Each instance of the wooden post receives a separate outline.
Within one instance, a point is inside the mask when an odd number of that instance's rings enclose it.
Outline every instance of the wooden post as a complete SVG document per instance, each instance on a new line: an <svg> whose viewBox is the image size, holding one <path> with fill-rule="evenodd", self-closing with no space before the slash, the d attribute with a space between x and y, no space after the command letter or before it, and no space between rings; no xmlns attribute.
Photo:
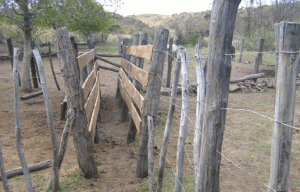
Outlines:
<svg viewBox="0 0 300 192"><path fill-rule="evenodd" d="M9 184L8 183L6 174L5 169L4 163L2 149L2 145L0 140L0 166L1 176L3 184L3 185L5 192L10 192L9 188Z"/></svg>
<svg viewBox="0 0 300 192"><path fill-rule="evenodd" d="M11 63L11 67L13 70L13 46L11 38L8 38L7 40L7 44L9 52L10 59ZM21 79L19 74L18 73L19 85L20 87L21 85Z"/></svg>
<svg viewBox="0 0 300 192"><path fill-rule="evenodd" d="M140 141L139 148L139 153L136 171L136 176L139 178L143 178L147 177L148 173L147 149L148 141L148 135L147 116L151 115L155 126L158 111L160 94L161 88L161 75L159 78L158 75L162 74L162 70L164 65L165 57L165 51L166 51L169 32L167 29L157 28L155 32L155 37L154 41L153 54L151 63L151 67L149 73L149 79L146 94L145 101L144 115L142 118L143 123L142 134Z"/></svg>
<svg viewBox="0 0 300 192"><path fill-rule="evenodd" d="M272 141L271 162L271 168L270 187L269 191L289 191L289 173L291 153L292 133L293 129L281 124L282 123L289 125L293 125L296 90L296 83L297 71L299 63L295 62L300 46L300 23L295 23L282 21L279 25L279 41L278 47L279 55L278 69L276 83L276 88L275 111L274 118L276 121L274 125Z"/></svg>
<svg viewBox="0 0 300 192"><path fill-rule="evenodd" d="M178 85L179 78L181 66L180 56L178 54L177 58L175 68L174 76L172 84L171 97L170 102L168 115L165 128L164 134L163 143L160 156L159 163L158 175L157 188L157 192L161 192L163 184L164 171L166 154L167 154L167 147L171 130L172 126L172 122L175 109L176 100Z"/></svg>
<svg viewBox="0 0 300 192"><path fill-rule="evenodd" d="M275 38L275 60L276 58L275 63L275 80L277 77L278 66L279 52L278 54L279 48L279 44L280 36L279 38L280 32L280 23L276 23L274 24ZM275 82L276 84L276 81Z"/></svg>
<svg viewBox="0 0 300 192"><path fill-rule="evenodd" d="M53 31L52 33L58 55L59 60L62 66L64 79L66 88L66 93L68 100L68 108L73 108L75 112L75 119L72 127L72 131L73 139L79 166L83 173L85 178L98 178L99 176L96 163L94 158L93 149L93 143L87 128L87 121L84 106L84 98L81 87L79 85L79 73L74 53L72 47L67 29L63 27Z"/></svg>
<svg viewBox="0 0 300 192"><path fill-rule="evenodd" d="M220 154L217 151L221 152L223 137L225 126L226 112L223 108L227 108L228 99L229 85L231 69L231 56L226 56L223 54L230 54L231 52L232 39L237 11L241 0L214 0L213 3L212 17L210 27L209 55L208 57L206 81L207 82L206 89L206 100L203 133L201 144L200 159L200 178L199 184L200 188L199 191L219 191L219 174L221 158Z"/></svg>
<svg viewBox="0 0 300 192"><path fill-rule="evenodd" d="M33 54L31 57L30 64L32 79L32 83L33 81L34 88L38 88L39 87L38 84L38 79L36 69L35 58L34 60ZM35 47L35 44L32 40L32 49L36 48Z"/></svg>
<svg viewBox="0 0 300 192"><path fill-rule="evenodd" d="M60 88L59 84L57 80L56 74L54 70L53 61L52 63L52 58L51 53L52 55L51 48L51 44L49 41L48 45L49 49L49 57L51 69L52 73L56 86L59 91L60 89Z"/></svg>
<svg viewBox="0 0 300 192"><path fill-rule="evenodd" d="M199 49L195 51L196 68L197 80L197 95L196 116L195 130L194 139L194 152L193 150L194 158L195 179L195 191L199 191L199 177L200 169L199 164L200 158L200 154L202 135L204 116L204 112L205 104L204 106L205 98L205 84L206 86L204 71L204 65L202 57L201 48L199 44Z"/></svg>
<svg viewBox="0 0 300 192"><path fill-rule="evenodd" d="M119 35L118 37L118 46L119 54L122 54L122 39Z"/></svg>
<svg viewBox="0 0 300 192"><path fill-rule="evenodd" d="M166 86L169 87L170 87L171 78L172 68L172 62L173 60L172 53L173 37L171 37L169 41L169 48L168 53L169 51L168 58L168 67L167 78L167 82Z"/></svg>
<svg viewBox="0 0 300 192"><path fill-rule="evenodd" d="M244 43L244 39L242 39L241 42L240 54L238 62L241 63L242 61L242 56Z"/></svg>
<svg viewBox="0 0 300 192"><path fill-rule="evenodd" d="M181 116L179 133L178 140L177 149L176 170L176 175L174 192L180 192L182 187L183 176L184 170L184 163L185 143L187 131L188 118L189 110L189 76L188 55L186 51L187 50L179 50L178 54L181 58L181 76L182 84L181 82L182 88L182 103Z"/></svg>
<svg viewBox="0 0 300 192"><path fill-rule="evenodd" d="M261 38L257 47L257 54L255 58L254 68L254 72L253 72L254 74L258 73L259 65L262 64L262 58L263 54L261 52L263 51L264 43L265 39L263 39ZM258 79L254 79L255 83L257 80Z"/></svg>
<svg viewBox="0 0 300 192"><path fill-rule="evenodd" d="M154 125L153 118L152 116L147 116L148 126L149 132L148 130L149 135L148 140L148 165L149 183L149 191L153 192L155 191L154 188L154 160L153 149L154 143L155 129Z"/></svg>
<svg viewBox="0 0 300 192"><path fill-rule="evenodd" d="M19 50L18 48L14 48L13 72L14 84L14 93L15 97L14 100L14 107L15 113L14 111L15 121L15 132L16 144L18 153L21 163L26 183L27 190L30 192L33 192L33 189L30 176L29 174L29 170L27 165L24 152L22 147L21 138L21 131L20 102L19 92L18 75L18 66L19 54Z"/></svg>
<svg viewBox="0 0 300 192"><path fill-rule="evenodd" d="M49 127L52 144L53 154L53 171L52 173L54 177L53 187L54 191L60 190L59 189L59 180L58 161L58 148L57 139L54 122L53 116L52 105L50 100L50 96L47 85L44 69L43 64L41 58L37 49L33 49L33 54L35 58L40 76L40 82L42 87L44 99L45 99L45 103L47 114L48 125Z"/></svg>

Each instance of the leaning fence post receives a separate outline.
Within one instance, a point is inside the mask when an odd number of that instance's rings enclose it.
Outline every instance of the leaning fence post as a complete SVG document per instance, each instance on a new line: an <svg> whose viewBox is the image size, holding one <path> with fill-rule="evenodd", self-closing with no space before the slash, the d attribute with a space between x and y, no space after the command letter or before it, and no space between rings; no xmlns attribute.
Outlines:
<svg viewBox="0 0 300 192"><path fill-rule="evenodd" d="M296 60L300 46L300 24L296 23L281 21L279 28L279 45L278 47L279 55L278 69L276 81L276 88L275 111L274 117L275 121L274 125L272 142L271 163L270 192L274 191L288 191L289 185L289 172L291 153L292 133L292 129L286 125L293 125L294 111L296 88L296 80L299 63L296 63Z"/></svg>
<svg viewBox="0 0 300 192"><path fill-rule="evenodd" d="M253 74L257 74L258 72L259 65L262 64L262 58L263 54L262 53L264 45L264 43L265 39L261 38L257 47L257 54L255 58L254 69L254 70ZM253 79L256 83L257 79L258 78L254 78L256 79Z"/></svg>
<svg viewBox="0 0 300 192"><path fill-rule="evenodd" d="M170 87L171 78L172 68L172 60L173 62L172 52L173 38L171 37L169 41L169 48L168 53L169 51L168 60L168 67L167 78L167 82L166 87Z"/></svg>
<svg viewBox="0 0 300 192"><path fill-rule="evenodd" d="M18 48L14 48L14 55L13 68L14 88L15 97L14 100L14 107L15 113L14 111L15 117L15 134L17 149L18 153L21 163L26 183L27 190L30 192L33 192L33 189L30 176L29 174L29 170L26 162L25 155L23 151L21 140L21 134L20 105L19 89L18 78L18 64L19 54L19 50Z"/></svg>
<svg viewBox="0 0 300 192"><path fill-rule="evenodd" d="M241 44L240 54L238 62L241 63L242 61L242 57L244 42L246 40L242 39Z"/></svg>
<svg viewBox="0 0 300 192"><path fill-rule="evenodd" d="M182 103L181 116L179 133L178 140L177 149L176 170L176 175L174 192L180 192L182 187L183 176L184 170L184 163L185 143L187 131L188 118L189 110L189 78L188 55L186 51L187 50L179 50L179 54L181 58L181 68L182 90Z"/></svg>

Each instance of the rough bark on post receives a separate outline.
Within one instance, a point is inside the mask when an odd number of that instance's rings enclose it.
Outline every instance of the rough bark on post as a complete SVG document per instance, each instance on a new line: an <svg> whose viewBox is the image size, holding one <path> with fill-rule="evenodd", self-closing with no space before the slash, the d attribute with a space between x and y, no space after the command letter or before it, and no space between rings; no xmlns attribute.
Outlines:
<svg viewBox="0 0 300 192"><path fill-rule="evenodd" d="M47 119L50 132L51 142L52 140L53 160L53 171L52 173L54 177L53 188L54 192L55 191L59 190L59 180L58 161L58 148L57 139L54 122L53 116L52 105L50 100L50 96L47 85L44 69L43 64L41 58L37 49L33 49L33 54L35 58L40 76L40 82L42 87L44 99L45 99L45 103L47 115Z"/></svg>
<svg viewBox="0 0 300 192"><path fill-rule="evenodd" d="M13 44L11 38L8 38L7 40L7 44L9 52L10 59L11 63L11 67L13 70ZM21 79L19 74L18 72L19 86L21 86Z"/></svg>
<svg viewBox="0 0 300 192"><path fill-rule="evenodd" d="M52 59L51 45L50 41L48 44L49 50L49 57L51 69L52 73L56 86L59 91L60 89L60 88L59 84L57 80L56 73L55 73L53 64Z"/></svg>
<svg viewBox="0 0 300 192"><path fill-rule="evenodd" d="M143 123L142 134L140 141L139 148L139 153L136 171L136 176L139 178L143 178L147 177L148 173L147 149L148 141L148 132L147 119L147 115L151 115L155 126L158 111L160 94L161 88L161 77L158 77L158 75L162 74L165 58L165 51L166 51L169 32L167 29L157 28L155 32L154 45L153 50L153 54L151 63L151 67L149 73L149 79L146 94L145 101L144 115L142 118Z"/></svg>
<svg viewBox="0 0 300 192"><path fill-rule="evenodd" d="M165 128L164 134L163 143L160 156L159 163L158 175L157 188L156 192L161 192L163 186L163 182L164 172L165 162L167 151L167 147L171 130L172 126L172 122L175 109L176 100L178 85L179 78L181 66L180 56L178 54L177 58L175 68L174 76L172 84L171 97L170 102L168 115Z"/></svg>
<svg viewBox="0 0 300 192"><path fill-rule="evenodd" d="M38 80L36 66L35 60L33 55L31 56L30 65L31 73L33 85L34 85L34 88L38 88L39 87L38 84ZM36 48L35 47L35 43L34 41L30 42L32 43L32 49Z"/></svg>
<svg viewBox="0 0 300 192"><path fill-rule="evenodd" d="M2 145L0 140L0 164L1 176L3 185L5 192L9 192L10 191L9 189L9 185L8 183L6 174L5 169L4 163L2 149Z"/></svg>
<svg viewBox="0 0 300 192"><path fill-rule="evenodd" d="M172 56L172 52L173 38L171 37L169 41L169 48L168 53L169 51L168 58L168 65L167 80L166 87L170 87L171 80L172 66L173 57Z"/></svg>
<svg viewBox="0 0 300 192"><path fill-rule="evenodd" d="M231 48L235 22L237 11L241 0L214 0L213 2L210 29L209 54L208 59L206 81L207 82L206 89L206 102L204 120L203 134L201 143L200 160L200 175L199 184L200 188L199 191L219 191L219 174L221 157L218 151L221 152L225 124L226 110L222 109L227 107L228 99L229 85L231 69L231 57L223 54L231 54Z"/></svg>
<svg viewBox="0 0 300 192"><path fill-rule="evenodd" d="M188 55L186 51L187 50L179 50L178 54L181 58L181 76L182 84L181 82L182 88L182 103L181 116L179 133L177 147L176 169L176 175L174 192L180 192L182 187L183 176L184 170L184 163L185 143L187 131L188 118L189 110L189 76Z"/></svg>
<svg viewBox="0 0 300 192"><path fill-rule="evenodd" d="M240 54L238 62L241 63L242 61L242 56L244 43L244 39L242 39L241 44Z"/></svg>
<svg viewBox="0 0 300 192"><path fill-rule="evenodd" d="M118 37L118 46L119 54L122 54L122 39L119 35Z"/></svg>
<svg viewBox="0 0 300 192"><path fill-rule="evenodd" d="M148 165L149 183L149 191L154 192L154 160L153 149L154 143L155 129L154 125L153 118L152 116L147 116L148 126L149 132L148 130L149 135L148 140Z"/></svg>
<svg viewBox="0 0 300 192"><path fill-rule="evenodd" d="M201 48L199 47L200 49L196 50L195 53L196 66L197 82L197 96L196 117L195 129L194 140L194 152L193 150L194 158L195 179L195 191L199 191L199 177L200 169L199 165L200 157L201 142L202 138L202 133L204 117L204 112L205 104L204 106L205 98L205 80L204 69L204 65L202 57Z"/></svg>
<svg viewBox="0 0 300 192"><path fill-rule="evenodd" d="M63 71L63 75L66 87L66 93L68 100L68 108L73 108L75 112L75 119L73 124L72 129L73 140L76 151L79 166L83 173L85 178L98 178L99 176L96 163L94 158L93 149L93 143L87 128L87 121L84 106L84 98L81 87L79 85L79 73L74 54L67 29L63 27L53 31L52 33L61 66L61 71Z"/></svg>
<svg viewBox="0 0 300 192"><path fill-rule="evenodd" d="M280 37L279 39L280 31L280 23L276 23L274 24L275 38L275 60L276 58L275 63L275 80L277 77L278 66L279 52L278 54L279 48L279 41Z"/></svg>
<svg viewBox="0 0 300 192"><path fill-rule="evenodd" d="M18 75L18 65L19 53L19 49L15 47L14 52L13 72L14 84L14 96L15 94L14 102L14 106L15 126L15 132L16 144L18 153L21 163L25 179L27 189L29 192L33 192L33 189L30 176L29 174L29 170L27 165L24 152L22 147L21 138L21 131L20 102L19 92Z"/></svg>
<svg viewBox="0 0 300 192"><path fill-rule="evenodd" d="M282 124L293 125L296 90L296 82L298 67L299 63L296 63L296 59L300 46L300 24L282 21L279 25L279 42L278 46L279 56L279 61L276 84L275 112L274 117L275 121L274 125L272 142L271 161L270 191L289 191L289 172L291 155L292 129Z"/></svg>
<svg viewBox="0 0 300 192"><path fill-rule="evenodd" d="M254 74L258 73L259 65L263 64L262 63L262 58L263 54L261 52L263 51L264 43L265 39L263 39L261 38L257 47L257 54L255 58L254 68L254 72L253 72ZM254 79L255 83L257 80L258 79Z"/></svg>

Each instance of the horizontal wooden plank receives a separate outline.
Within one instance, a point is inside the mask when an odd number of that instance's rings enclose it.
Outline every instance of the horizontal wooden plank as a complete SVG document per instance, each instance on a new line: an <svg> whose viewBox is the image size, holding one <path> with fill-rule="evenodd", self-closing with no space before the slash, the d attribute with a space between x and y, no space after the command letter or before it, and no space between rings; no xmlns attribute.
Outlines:
<svg viewBox="0 0 300 192"><path fill-rule="evenodd" d="M135 103L140 110L142 114L144 110L145 101L143 97L140 93L134 86L125 73L121 68L120 71L120 75L124 88L129 96Z"/></svg>
<svg viewBox="0 0 300 192"><path fill-rule="evenodd" d="M98 91L96 102L94 106L93 111L89 125L89 131L92 137L92 141L94 142L95 132L97 121L100 105L100 92Z"/></svg>
<svg viewBox="0 0 300 192"><path fill-rule="evenodd" d="M148 81L149 73L141 69L128 61L124 59L121 59L121 64L123 68L129 75L130 76L134 79L141 83L144 87L147 87Z"/></svg>
<svg viewBox="0 0 300 192"><path fill-rule="evenodd" d="M93 49L77 57L77 62L79 66L79 70L82 71L85 66L92 60L95 58L95 49Z"/></svg>
<svg viewBox="0 0 300 192"><path fill-rule="evenodd" d="M121 78L119 78L119 82L118 80L121 95L125 102L128 107L129 110L131 114L131 116L138 132L138 134L141 134L142 132L142 121L135 107L129 97L125 90L123 85L122 82Z"/></svg>
<svg viewBox="0 0 300 192"><path fill-rule="evenodd" d="M97 71L97 67L94 67L94 69L89 75L85 81L82 86L82 88L84 96L84 101L86 100L94 84L97 74L96 75Z"/></svg>
<svg viewBox="0 0 300 192"><path fill-rule="evenodd" d="M90 121L91 116L93 109L93 108L97 98L99 86L99 82L97 77L96 80L96 81L92 89L91 93L88 98L85 104L86 116L89 123Z"/></svg>
<svg viewBox="0 0 300 192"><path fill-rule="evenodd" d="M128 55L132 55L136 57L143 58L149 60L153 59L152 58L153 50L153 45L144 45L140 46L137 46L123 47L123 53L127 54Z"/></svg>

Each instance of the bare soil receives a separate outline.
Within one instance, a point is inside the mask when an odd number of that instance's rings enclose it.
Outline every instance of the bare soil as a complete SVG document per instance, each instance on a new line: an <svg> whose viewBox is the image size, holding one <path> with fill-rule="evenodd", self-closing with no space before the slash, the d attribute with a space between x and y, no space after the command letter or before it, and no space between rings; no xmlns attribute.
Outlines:
<svg viewBox="0 0 300 192"><path fill-rule="evenodd" d="M100 129L101 142L94 145L94 153L100 175L98 179L86 179L81 176L71 136L69 140L66 155L60 171L60 177L61 191L85 191L89 192L104 191L128 192L141 191L147 186L146 179L135 179L135 171L138 154L138 140L129 146L125 142L129 123L120 123L120 117L121 111L115 98L117 74L109 71L101 70L101 122L97 122ZM234 164L222 157L220 180L221 191L265 191L269 180L270 152L273 123L262 117L246 112L228 110L222 153L236 164ZM52 149L43 96L43 95L21 102L22 142L28 165L52 159ZM15 145L14 118L14 97L12 73L9 61L0 61L0 135L6 171L21 166ZM237 108L250 109L266 115L272 117L274 113L274 107L275 89L270 89L264 93L230 93L229 100L229 108ZM43 58L51 100L57 135L59 141L65 122L59 120L60 104L64 97L64 91L58 91L53 79L48 58ZM170 164L167 164L167 173L165 181L165 191L172 191L172 187L168 188L174 184L174 176L172 170L176 171L176 160L177 142L180 119L180 108L177 107L167 155ZM300 191L299 177L300 165L300 137L299 131L294 131L291 164L290 191ZM184 185L185 191L193 191L193 183L194 173L191 165L192 161L192 154L194 126L191 122L188 127L188 133L186 143L185 170L185 181ZM161 142L168 109L169 96L161 96L159 122L156 129L155 166L157 171ZM36 191L44 191L51 174L51 168L30 174ZM253 65L233 63L232 74L232 80L252 73ZM8 180L12 191L26 191L23 175ZM294 125L300 127L299 117L300 113L300 100L297 96L296 103ZM54 58L55 69L60 85L63 90L63 79L59 71L57 58ZM261 66L259 71L266 71L269 78L274 75L274 66ZM195 84L196 80L194 63L190 62L190 83ZM192 122L195 122L195 109L196 103L191 101L190 116ZM191 93L190 100L196 100L196 93ZM179 94L177 105L181 106ZM22 65L20 60L20 75ZM118 62L119 58L112 61ZM299 88L296 92L299 96ZM21 91L21 95L27 94ZM0 190L4 191L2 185ZM238 165L241 169L234 166Z"/></svg>

